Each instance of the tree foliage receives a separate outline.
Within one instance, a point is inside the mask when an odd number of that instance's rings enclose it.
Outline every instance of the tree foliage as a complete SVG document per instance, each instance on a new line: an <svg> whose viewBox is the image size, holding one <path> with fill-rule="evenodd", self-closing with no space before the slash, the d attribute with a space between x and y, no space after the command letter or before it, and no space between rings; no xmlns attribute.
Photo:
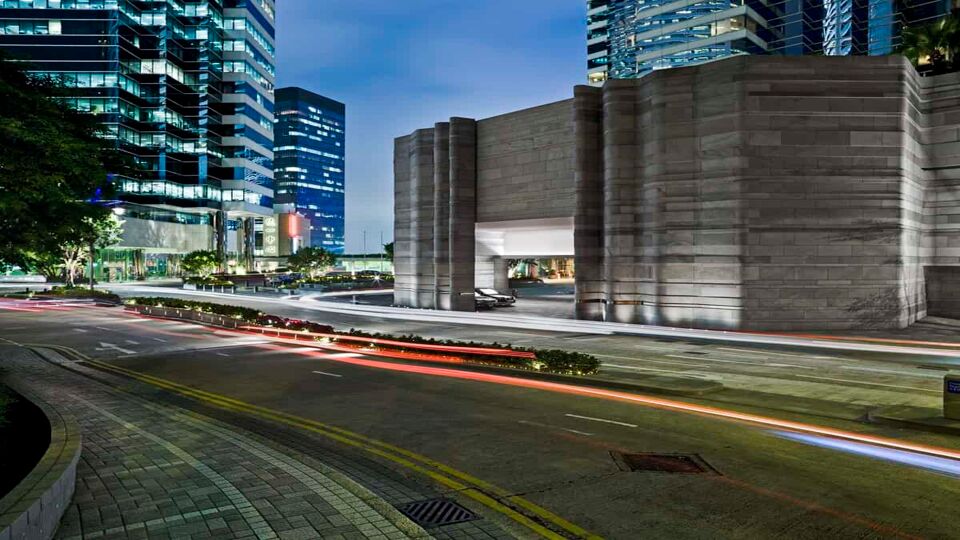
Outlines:
<svg viewBox="0 0 960 540"><path fill-rule="evenodd" d="M335 257L333 254L321 247L304 247L296 253L288 258L288 267L293 270L310 276L315 278L328 268L333 266L335 262Z"/></svg>
<svg viewBox="0 0 960 540"><path fill-rule="evenodd" d="M110 209L97 202L113 196L107 169L117 172L130 164L101 139L103 132L97 116L78 112L56 99L64 92L55 79L30 77L22 63L0 56L0 217L0 259L53 276L56 272L56 259L70 259L67 270L84 257L76 253L105 237L105 228L112 228ZM72 250L71 256L66 257L66 250Z"/></svg>
<svg viewBox="0 0 960 540"><path fill-rule="evenodd" d="M957 70L960 66L958 55L960 51L960 16L953 14L928 24L904 28L901 34L901 42L898 51L918 67L926 67L933 75Z"/></svg>
<svg viewBox="0 0 960 540"><path fill-rule="evenodd" d="M219 265L219 259L216 251L210 250L196 250L185 255L181 262L181 267L186 273L205 277L211 274Z"/></svg>
<svg viewBox="0 0 960 540"><path fill-rule="evenodd" d="M383 245L383 249L386 259L390 261L394 261L394 241Z"/></svg>

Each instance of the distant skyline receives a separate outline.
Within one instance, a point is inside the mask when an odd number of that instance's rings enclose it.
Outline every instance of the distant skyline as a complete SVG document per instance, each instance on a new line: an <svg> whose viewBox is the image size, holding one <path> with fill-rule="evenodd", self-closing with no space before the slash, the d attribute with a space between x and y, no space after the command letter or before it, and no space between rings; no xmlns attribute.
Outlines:
<svg viewBox="0 0 960 540"><path fill-rule="evenodd" d="M443 0L283 0L277 4L277 87L298 86L347 104L346 212L346 253L358 253L363 249L362 230L367 230L367 251L377 252L381 230L386 243L392 240L393 217L393 138L453 116L484 118L543 103L572 97L572 86L585 83L585 3L581 0L486 0L472 4Z"/></svg>

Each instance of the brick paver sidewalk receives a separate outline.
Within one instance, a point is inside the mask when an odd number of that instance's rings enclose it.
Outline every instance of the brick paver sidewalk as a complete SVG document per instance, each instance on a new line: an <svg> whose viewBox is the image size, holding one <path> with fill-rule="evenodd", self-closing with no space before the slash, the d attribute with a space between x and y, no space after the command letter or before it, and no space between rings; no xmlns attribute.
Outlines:
<svg viewBox="0 0 960 540"><path fill-rule="evenodd" d="M58 538L161 538L360 539L429 538L423 530L370 491L336 471L311 458L290 451L282 452L256 435L171 405L147 401L44 361L28 349L0 345L0 369L4 378L70 413L81 425L83 446L74 499L59 528Z"/></svg>

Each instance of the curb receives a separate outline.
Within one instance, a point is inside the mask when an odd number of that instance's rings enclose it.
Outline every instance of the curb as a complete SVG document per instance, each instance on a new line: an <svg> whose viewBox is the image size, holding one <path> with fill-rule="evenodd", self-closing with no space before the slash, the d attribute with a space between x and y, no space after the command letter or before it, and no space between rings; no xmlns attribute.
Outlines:
<svg viewBox="0 0 960 540"><path fill-rule="evenodd" d="M721 383L696 379L678 379L674 385L664 381L664 377L658 377L662 383L653 382L611 380L593 377L583 377L489 365L479 363L465 362L457 365L456 369L547 381L563 384L587 386L612 390L655 393L665 395L700 397L724 389ZM217 315L198 313L192 310L172 308L159 308L148 306L128 305L123 308L141 315L162 319L185 321L232 330L236 330L240 325L235 319ZM435 362L411 360L395 363L408 363L427 366L437 366Z"/></svg>
<svg viewBox="0 0 960 540"><path fill-rule="evenodd" d="M373 508L400 530L413 539L432 538L425 530L379 496L364 486L338 470L309 456L304 457L315 462L312 467ZM113 383L85 372L70 364L73 363L63 356L60 351L49 348L29 346L29 349L49 362L83 377L89 378L112 389L116 388ZM266 439L261 435L240 428L244 435L266 446L274 447L279 446L285 448L282 444ZM212 424L222 424L220 420L209 418ZM105 373L96 367L86 367L99 373ZM0 540L8 540L3 536L0 532ZM168 404L164 406L177 408L177 406ZM112 372L113 376L126 377ZM299 463L306 464L303 460L298 460ZM190 412L187 408L183 412Z"/></svg>
<svg viewBox="0 0 960 540"><path fill-rule="evenodd" d="M623 391L639 391L666 395L687 396L701 396L716 392L725 388L721 383L696 379L686 380L678 380L678 385L662 384L602 379L594 377L582 377L553 373L512 368L465 362L456 365L455 369L540 380L562 384L576 385ZM411 360L405 362L421 365L436 366L436 363Z"/></svg>
<svg viewBox="0 0 960 540"><path fill-rule="evenodd" d="M913 407L897 406L868 410L866 420L871 423L947 435L960 435L960 421L947 419L941 416L941 412L937 409L925 409Z"/></svg>
<svg viewBox="0 0 960 540"><path fill-rule="evenodd" d="M47 418L51 428L50 445L35 467L13 490L0 500L0 540L28 538L33 539L48 539L53 538L62 517L66 511L74 493L76 482L76 470L82 447L81 431L73 418L31 393L18 381L9 381L8 386L40 409Z"/></svg>

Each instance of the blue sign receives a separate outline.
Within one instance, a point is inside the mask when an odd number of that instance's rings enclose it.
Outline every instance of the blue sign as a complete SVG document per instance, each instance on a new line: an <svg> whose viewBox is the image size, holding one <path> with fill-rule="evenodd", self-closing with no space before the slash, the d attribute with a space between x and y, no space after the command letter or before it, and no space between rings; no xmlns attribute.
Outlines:
<svg viewBox="0 0 960 540"><path fill-rule="evenodd" d="M949 393L960 394L960 380L947 380L946 383L946 391Z"/></svg>

